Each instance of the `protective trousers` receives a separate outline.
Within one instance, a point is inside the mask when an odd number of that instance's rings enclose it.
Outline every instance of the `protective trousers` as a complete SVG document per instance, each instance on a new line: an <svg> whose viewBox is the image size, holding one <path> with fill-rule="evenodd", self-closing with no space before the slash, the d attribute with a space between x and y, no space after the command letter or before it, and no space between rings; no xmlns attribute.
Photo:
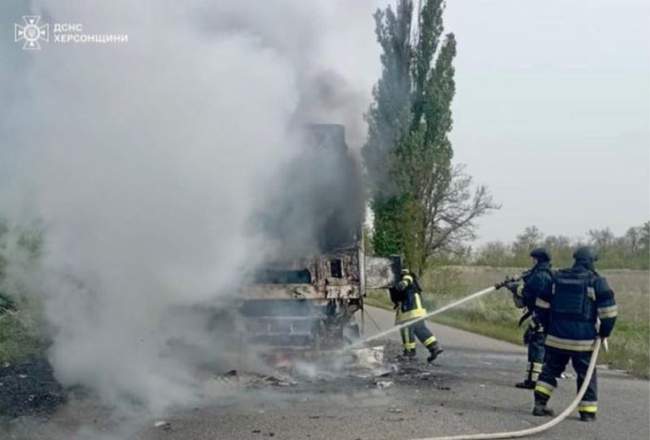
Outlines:
<svg viewBox="0 0 650 440"><path fill-rule="evenodd" d="M545 360L543 368L536 385L534 395L536 404L546 405L557 385L557 377L560 377L570 359L577 376L577 389L579 390L584 380L591 358L592 352L583 352L564 350L553 348L547 346ZM578 407L579 413L588 413L595 414L597 410L597 376L595 370L587 389Z"/></svg>
<svg viewBox="0 0 650 440"><path fill-rule="evenodd" d="M415 350L416 344L414 336L428 349L434 344L436 343L437 339L427 327L423 320L400 330L404 350L409 351Z"/></svg>
<svg viewBox="0 0 650 440"><path fill-rule="evenodd" d="M527 344L528 354L528 365L527 378L529 381L536 382L542 370L545 354L545 349L544 345L545 339L543 332L537 330L532 326L527 329L527 330L524 336L524 343Z"/></svg>

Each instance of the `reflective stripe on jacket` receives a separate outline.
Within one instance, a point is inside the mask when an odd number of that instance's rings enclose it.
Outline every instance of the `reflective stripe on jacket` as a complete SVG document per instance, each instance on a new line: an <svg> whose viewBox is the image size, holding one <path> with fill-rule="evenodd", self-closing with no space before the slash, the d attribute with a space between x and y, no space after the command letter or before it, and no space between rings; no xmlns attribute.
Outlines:
<svg viewBox="0 0 650 440"><path fill-rule="evenodd" d="M416 283L411 275L403 275L396 288L404 292L404 299L400 302L396 312L396 323L402 323L406 321L422 317L427 313L425 308L422 305L421 295Z"/></svg>
<svg viewBox="0 0 650 440"><path fill-rule="evenodd" d="M422 305L421 300L421 296L419 292L412 292L413 300L408 302L412 303L413 307L411 308L403 307L408 301L404 301L397 310L396 317L396 323L401 323L410 320L418 318L426 315L427 311Z"/></svg>
<svg viewBox="0 0 650 440"><path fill-rule="evenodd" d="M573 315L566 312L566 306L571 304L563 304L558 296L563 294L554 291L542 293L536 300L536 313L547 334L545 345L553 348L577 352L585 352L592 351L594 342L597 337L608 337L612 332L617 316L617 308L614 295L605 278L579 264L575 264L572 268L563 270L554 277L554 285L557 286L559 276L566 278L585 281L585 299L588 303L585 309L589 315L582 317L574 313Z"/></svg>

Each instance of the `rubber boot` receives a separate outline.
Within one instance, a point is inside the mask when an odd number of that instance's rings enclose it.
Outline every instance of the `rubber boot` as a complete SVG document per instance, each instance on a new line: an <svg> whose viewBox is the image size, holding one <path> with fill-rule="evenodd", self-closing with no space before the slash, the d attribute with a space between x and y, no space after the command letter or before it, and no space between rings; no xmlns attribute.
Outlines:
<svg viewBox="0 0 650 440"><path fill-rule="evenodd" d="M584 422L595 422L596 420L596 413L594 413L580 412L580 420Z"/></svg>
<svg viewBox="0 0 650 440"><path fill-rule="evenodd" d="M413 350L409 350L406 356L408 361L411 362L415 361L416 359L416 351L414 348Z"/></svg>
<svg viewBox="0 0 650 440"><path fill-rule="evenodd" d="M517 388L530 390L535 388L536 382L531 380L532 379L525 379L525 380L514 385Z"/></svg>
<svg viewBox="0 0 650 440"><path fill-rule="evenodd" d="M439 346L437 342L436 342L432 344L432 345L428 347L430 355L427 359L427 363L431 363L445 350L442 350Z"/></svg>
<svg viewBox="0 0 650 440"><path fill-rule="evenodd" d="M554 416L554 411L551 409L546 407L546 405L542 403L536 402L534 406L532 414L535 416L541 417L548 416Z"/></svg>
<svg viewBox="0 0 650 440"><path fill-rule="evenodd" d="M411 362L415 360L416 356L416 351L414 350L410 350L404 349L403 353L402 354L398 359L403 362Z"/></svg>

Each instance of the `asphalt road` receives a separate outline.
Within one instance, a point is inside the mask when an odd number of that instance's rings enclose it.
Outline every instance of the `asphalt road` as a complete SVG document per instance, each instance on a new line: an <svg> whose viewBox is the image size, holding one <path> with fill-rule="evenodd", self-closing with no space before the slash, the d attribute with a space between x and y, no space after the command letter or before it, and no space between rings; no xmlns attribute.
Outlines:
<svg viewBox="0 0 650 440"><path fill-rule="evenodd" d="M109 416L85 401L71 402L50 420L20 427L7 438L21 440L105 439L116 440L266 440L270 439L349 440L413 439L456 434L520 430L548 421L531 416L532 392L514 388L513 384L522 379L526 364L525 351L522 347L439 325L429 324L445 350L433 366L426 365L425 350L419 347L419 361L385 377L322 371L287 387L279 383L248 387L245 374L235 382L216 383L213 404L175 411L164 417L164 424L138 416L140 427L126 427L121 431L119 421L101 422ZM600 410L597 423L580 423L576 414L555 428L534 438L553 439L650 439L650 383L623 374L602 369L599 376ZM550 405L560 412L571 402L575 392L575 379L573 374L562 381ZM365 329L370 334L393 326L393 313L370 307ZM400 346L396 335L391 341L384 341L387 357L398 353ZM387 387L376 386L378 381L393 382Z"/></svg>
<svg viewBox="0 0 650 440"><path fill-rule="evenodd" d="M526 365L524 348L518 346L432 323L431 327L446 350L433 367L425 367L424 350L420 349L420 371L411 376L395 378L393 386L380 390L371 379L348 379L288 388L284 391L258 392L245 398L208 408L197 409L170 417L169 431L151 427L137 437L142 440L165 439L171 440L228 439L407 439L456 434L517 430L534 426L546 420L531 416L532 392L514 388L513 384L521 379ZM650 439L650 383L617 372L600 370L600 410L597 423L584 424L574 415L557 427L535 438L554 439ZM551 406L560 411L569 404L575 393L575 380L572 373L569 378L562 380ZM393 314L386 311L372 308L368 312L382 330L393 325ZM368 334L378 330L368 318L366 324Z"/></svg>

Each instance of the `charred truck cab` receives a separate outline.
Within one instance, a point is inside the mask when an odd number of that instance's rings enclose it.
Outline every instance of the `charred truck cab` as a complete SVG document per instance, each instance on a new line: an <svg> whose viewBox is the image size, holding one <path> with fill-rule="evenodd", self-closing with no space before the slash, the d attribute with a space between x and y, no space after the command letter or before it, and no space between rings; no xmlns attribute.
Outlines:
<svg viewBox="0 0 650 440"><path fill-rule="evenodd" d="M360 248L343 249L329 254L294 260L293 262L264 269L256 275L256 283L246 287L248 297L241 306L241 313L246 318L246 331L250 342L271 346L325 348L341 342L345 337L352 338L360 333L354 319L355 313L363 308L363 298L360 268Z"/></svg>
<svg viewBox="0 0 650 440"><path fill-rule="evenodd" d="M365 206L359 169L345 142L344 127L340 125L319 124L307 127L303 140L305 151L291 163L285 177L284 189L290 195L274 206L275 216L262 214L266 230L286 251L272 257L252 274L240 293L242 301L239 311L244 323L244 333L248 343L270 348L321 349L334 348L359 336L360 324L356 319L362 309L366 288L379 288L391 286L399 272L399 259L377 258L366 259L363 248L362 225ZM305 246L305 236L296 237L296 230L309 232L309 246Z"/></svg>

